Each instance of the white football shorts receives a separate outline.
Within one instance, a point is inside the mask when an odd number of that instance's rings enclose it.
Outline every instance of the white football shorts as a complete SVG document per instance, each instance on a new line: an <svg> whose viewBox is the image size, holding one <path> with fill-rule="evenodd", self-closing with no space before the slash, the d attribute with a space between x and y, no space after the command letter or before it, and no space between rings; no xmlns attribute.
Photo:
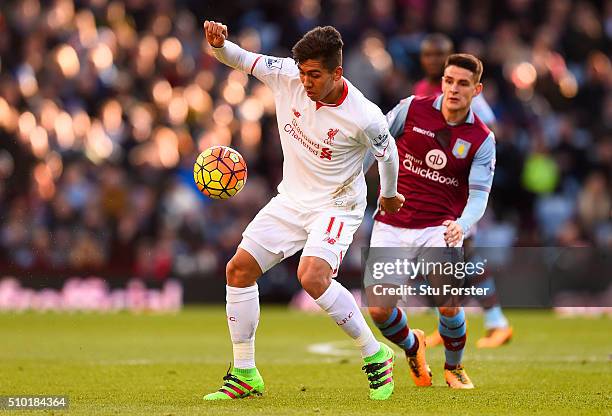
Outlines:
<svg viewBox="0 0 612 416"><path fill-rule="evenodd" d="M447 247L444 236L447 226L437 226L420 229L409 229L390 225L379 221L374 221L370 244L370 247L387 248L402 248L401 252L395 251L378 250L374 255L371 251L367 261L369 265L376 263L394 263L400 257L416 264L420 261L435 262L455 261L457 252L455 249L440 250ZM395 275L391 274L385 277L384 281L374 279L369 272L371 267L367 267L365 279L365 287L378 283L386 283L400 286L419 276L412 276L407 274ZM462 247L463 239L456 247Z"/></svg>
<svg viewBox="0 0 612 416"><path fill-rule="evenodd" d="M446 243L444 239L444 233L446 230L446 226L442 226L429 227L421 229L411 229L393 226L379 221L375 221L373 227L370 245L372 247L404 247L408 248L427 247L446 247ZM455 247L462 247L463 240Z"/></svg>
<svg viewBox="0 0 612 416"><path fill-rule="evenodd" d="M250 253L258 263L263 273L303 248L302 256L313 256L323 259L330 265L334 278L337 274L339 267L356 231L363 219L363 209L349 211L326 208L319 210L307 210L297 205L282 193L273 198L256 216L247 227L243 233L243 239L238 246Z"/></svg>

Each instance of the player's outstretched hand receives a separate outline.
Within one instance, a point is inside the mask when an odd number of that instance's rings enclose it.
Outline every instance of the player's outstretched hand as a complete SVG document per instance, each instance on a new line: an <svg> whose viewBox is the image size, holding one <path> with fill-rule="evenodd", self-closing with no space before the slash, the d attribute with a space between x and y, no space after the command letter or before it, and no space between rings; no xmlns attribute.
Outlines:
<svg viewBox="0 0 612 416"><path fill-rule="evenodd" d="M441 224L447 227L447 228L444 234L444 238L446 243L449 247L454 247L458 245L462 239L464 232L462 228L456 221L446 220Z"/></svg>
<svg viewBox="0 0 612 416"><path fill-rule="evenodd" d="M393 213L398 212L403 205L405 198L402 194L398 193L397 192L396 196L390 198L380 197L380 204L381 208L384 212L388 212Z"/></svg>
<svg viewBox="0 0 612 416"><path fill-rule="evenodd" d="M227 26L223 24L218 22L210 21L206 20L204 23L204 30L206 39L210 45L216 48L220 48L223 47L224 43L228 36L228 31Z"/></svg>

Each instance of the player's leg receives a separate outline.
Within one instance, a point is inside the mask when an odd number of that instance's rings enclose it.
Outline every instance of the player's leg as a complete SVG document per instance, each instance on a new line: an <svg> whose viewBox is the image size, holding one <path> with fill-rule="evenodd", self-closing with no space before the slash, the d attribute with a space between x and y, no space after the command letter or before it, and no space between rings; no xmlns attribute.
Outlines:
<svg viewBox="0 0 612 416"><path fill-rule="evenodd" d="M477 348L496 348L508 343L512 339L513 333L513 329L509 324L499 303L487 308L483 306L484 312L485 328L486 334L478 340L476 344Z"/></svg>
<svg viewBox="0 0 612 416"><path fill-rule="evenodd" d="M386 338L397 345L404 350L409 366L412 379L417 386L425 387L432 385L432 374L430 368L427 364L425 354L426 344L424 331L417 329L413 329L408 326L407 317L405 313L397 306L392 308L376 306L370 306L368 309L374 323Z"/></svg>
<svg viewBox="0 0 612 416"><path fill-rule="evenodd" d="M298 277L304 289L347 335L352 338L358 347L364 360L364 369L370 382L370 399L384 400L390 397L394 389L393 374L394 354L392 349L376 340L371 330L367 324L355 299L349 291L333 278L337 274L343 256L352 241L353 235L362 221L362 213L340 212L331 213L324 212L314 215L307 225L308 237L298 269Z"/></svg>
<svg viewBox="0 0 612 416"><path fill-rule="evenodd" d="M426 247L433 247L434 249L433 254L435 258L437 254L436 247L445 247L446 245L444 239L443 240L444 227L429 227L431 228L422 230L421 238L424 238L423 245ZM433 332L426 336L426 342L428 348L444 345L444 341L437 327ZM438 322L440 322L440 313L437 307L440 306L439 301L440 303L439 297L430 297L430 300L436 308L435 310L438 318ZM429 281L431 279L425 279Z"/></svg>
<svg viewBox="0 0 612 416"><path fill-rule="evenodd" d="M443 340L438 329L434 329L430 334L426 336L426 344L428 348L430 348L438 346L443 345ZM437 313L437 308L436 311Z"/></svg>
<svg viewBox="0 0 612 416"><path fill-rule="evenodd" d="M360 350L365 363L364 368L370 382L370 398L377 400L387 399L392 393L394 387L392 373L394 358L393 351L387 346L376 341L372 332L368 326L352 294L338 282L332 278L332 270L327 260L313 256L303 256L298 267L298 278L303 288L348 336L352 338Z"/></svg>
<svg viewBox="0 0 612 416"><path fill-rule="evenodd" d="M438 308L439 314L439 332L443 340L445 349L445 378L448 385L453 388L468 389L474 388L473 384L467 375L462 365L463 354L466 342L466 326L465 313L463 307L445 307L443 306Z"/></svg>
<svg viewBox="0 0 612 416"><path fill-rule="evenodd" d="M466 319L464 309L461 305L463 298L444 291L447 287L456 288L462 288L466 279L457 279L453 273L447 273L442 269L428 275L427 279L430 286L439 290L438 295L432 297L438 309L439 322L438 330L443 342L445 350L445 378L448 385L453 388L470 389L475 387L467 375L462 365L463 355L466 343ZM443 238L445 227L431 227L422 230L423 248L422 255L427 263L443 264L464 262L465 258L461 242L457 247L451 248L447 247Z"/></svg>
<svg viewBox="0 0 612 416"><path fill-rule="evenodd" d="M354 340L361 351L363 357L370 356L376 353L380 348L379 344L375 339L364 318L352 294L343 286L332 278L332 270L328 262L321 258L313 256L303 256L298 267L298 278L303 288L315 301L322 309L326 311L338 326Z"/></svg>
<svg viewBox="0 0 612 416"><path fill-rule="evenodd" d="M222 387L217 391L204 396L204 400L223 400L239 398L262 394L265 390L263 379L255 365L255 333L258 325L260 312L258 287L255 281L262 275L262 269L255 257L243 248L239 247L236 253L228 263L226 269L226 307L227 321L233 348L234 368L226 374ZM259 258L271 262L276 257L271 253L265 253L265 249L259 247ZM251 251L258 246L252 242L247 242ZM245 244L244 239L241 245Z"/></svg>
<svg viewBox="0 0 612 416"><path fill-rule="evenodd" d="M478 340L476 344L477 348L496 348L508 343L511 339L513 334L513 330L504 314L498 299L493 276L486 270L482 276L474 276L469 279L470 285L474 287L483 288L487 288L487 295L474 296L484 311L484 325L486 333L483 337Z"/></svg>
<svg viewBox="0 0 612 416"><path fill-rule="evenodd" d="M234 367L238 369L255 369L254 341L260 313L258 287L255 281L262 275L262 270L253 256L247 251L239 247L236 253L228 263L226 269L226 311L228 325L233 347Z"/></svg>
<svg viewBox="0 0 612 416"><path fill-rule="evenodd" d="M480 275L473 273L467 276L470 286L487 289L487 294L480 296L474 296L484 311L484 323L486 335L478 340L476 344L477 348L495 348L501 346L510 341L513 335L513 331L509 323L502 310L496 291L495 281L489 270L486 268L484 273ZM474 249L472 237L465 240L466 258L471 262L476 263L485 261L479 254L477 249Z"/></svg>
<svg viewBox="0 0 612 416"><path fill-rule="evenodd" d="M430 386L432 382L432 375L429 367L426 362L425 353L426 344L423 330L409 328L406 313L400 308L396 306L400 297L392 296L376 296L367 290L368 302L368 311L374 323L385 338L394 343L404 350L409 366L412 379L417 386ZM411 244L409 235L404 230L376 221L374 225L370 244L372 248L397 247L403 245L407 246ZM407 283L407 277L389 276L385 280L393 286L397 287ZM394 258L387 259L393 262ZM374 261L379 262L378 257Z"/></svg>
<svg viewBox="0 0 612 416"><path fill-rule="evenodd" d="M442 339L445 350L445 358L444 371L446 383L452 388L463 389L471 389L475 387L467 375L462 363L466 342L466 322L465 313L463 307L457 306L457 302L453 300L447 303L448 297L445 301L435 300L439 306L438 311L439 321L438 330ZM428 278L434 287L440 287L433 275ZM448 282L449 280L447 276L444 280Z"/></svg>
<svg viewBox="0 0 612 416"><path fill-rule="evenodd" d="M407 354L411 353L415 353L419 342L416 338L413 330L409 328L406 314L397 306L392 308L379 306L369 306L368 311L375 325L381 332L383 336L404 350Z"/></svg>
<svg viewBox="0 0 612 416"><path fill-rule="evenodd" d="M296 231L299 227L284 218L280 218L281 214L296 217L289 207L284 207L280 198L274 198L255 218L249 225L243 235L243 239L235 254L226 266L226 305L227 321L233 348L234 368L225 375L223 385L218 391L205 396L204 400L222 400L246 397L263 393L264 389L264 382L255 365L255 334L259 320L259 293L256 281L262 274L281 261L286 253L294 254L297 248L295 241L304 241L306 234L300 235Z"/></svg>
<svg viewBox="0 0 612 416"><path fill-rule="evenodd" d="M365 291L368 304L368 311L375 325L381 332L383 336L400 347L408 354L414 354L418 348L418 341L413 330L409 328L406 314L397 305L401 297L396 295L388 295L389 291L381 293L382 289L391 289L396 290L408 283L409 276L401 276L385 275L380 280L375 280L366 275ZM384 248L389 247L396 248L401 238L397 229L386 224L375 221L371 238L368 264L395 263L395 257L389 256ZM367 266L365 274L371 274ZM376 286L378 295L373 290Z"/></svg>

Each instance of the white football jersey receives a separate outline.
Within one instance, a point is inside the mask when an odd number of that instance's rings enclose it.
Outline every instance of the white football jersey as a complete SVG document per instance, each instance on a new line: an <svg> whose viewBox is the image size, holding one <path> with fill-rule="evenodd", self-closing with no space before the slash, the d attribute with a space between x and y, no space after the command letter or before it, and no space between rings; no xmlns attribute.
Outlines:
<svg viewBox="0 0 612 416"><path fill-rule="evenodd" d="M284 157L283 168L283 179L278 188L279 193L287 195L294 201L308 209L331 207L350 209L366 209L366 185L362 168L365 152L369 149L385 161L389 156L386 151L389 141L394 139L390 136L385 117L377 106L365 98L361 92L344 78L344 92L337 104L330 105L312 101L307 95L299 79L299 70L293 58L281 58L258 55L251 66L251 73L271 88L275 95L276 113Z"/></svg>

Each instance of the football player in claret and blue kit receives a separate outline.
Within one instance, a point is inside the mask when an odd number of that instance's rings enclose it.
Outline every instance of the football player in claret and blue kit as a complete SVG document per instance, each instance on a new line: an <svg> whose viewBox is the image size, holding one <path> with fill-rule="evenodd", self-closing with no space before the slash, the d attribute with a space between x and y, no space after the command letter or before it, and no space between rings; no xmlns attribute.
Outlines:
<svg viewBox="0 0 612 416"><path fill-rule="evenodd" d="M487 294L474 297L483 309L486 334L475 343L478 348L494 348L499 347L510 341L513 335L513 330L503 312L497 293L494 277L488 269L481 275L472 274L468 278L471 285L487 288ZM421 43L420 60L426 77L415 83L413 91L416 96L442 95L442 86L441 82L446 58L453 53L453 43L449 37L440 33L432 33L424 38ZM471 107L475 114L491 129L495 132L496 118L494 113L482 94L477 94L472 101ZM466 260L475 261L479 260L478 256L473 258L471 254L478 254L473 248L477 226L475 225L466 233L464 243ZM426 337L427 348L443 344L444 343L438 331L436 330Z"/></svg>
<svg viewBox="0 0 612 416"><path fill-rule="evenodd" d="M495 163L495 140L493 132L475 115L470 106L474 97L482 91L481 77L483 69L481 61L470 54L453 54L446 59L442 81L442 94L423 97L411 96L403 100L386 115L391 134L396 138L400 161L398 189L407 199L398 213L387 213L383 207L376 213L370 247L461 247L465 233L481 218L485 211L493 178ZM405 351L413 380L417 386L430 386L432 382L431 372L425 358L425 337L423 331L409 328L404 312L398 307L370 305L369 311L376 325L387 338L398 345ZM465 314L463 308L457 305L447 306L439 304L439 330L444 342L446 359L444 368L446 383L453 388L474 388L462 364L462 358L466 340ZM364 171L368 169L372 158L365 158Z"/></svg>

